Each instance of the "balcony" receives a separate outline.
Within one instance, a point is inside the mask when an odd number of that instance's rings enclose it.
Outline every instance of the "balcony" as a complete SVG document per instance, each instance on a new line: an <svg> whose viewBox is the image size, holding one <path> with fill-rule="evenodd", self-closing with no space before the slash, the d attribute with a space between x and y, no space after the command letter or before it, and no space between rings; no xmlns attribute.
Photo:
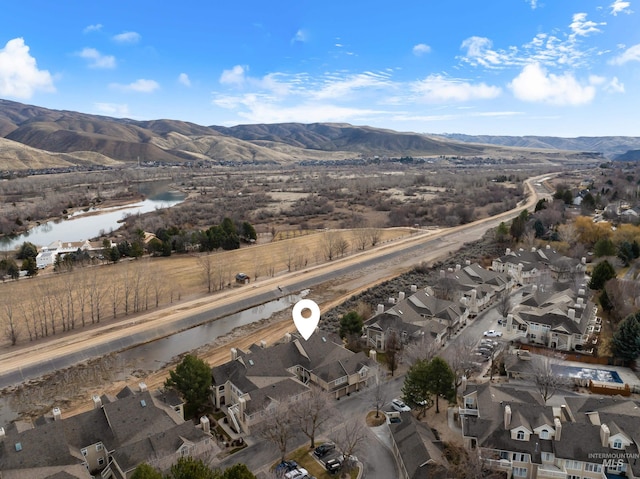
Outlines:
<svg viewBox="0 0 640 479"><path fill-rule="evenodd" d="M551 465L545 465L538 468L536 477L539 479L554 479L558 478L567 479L567 472L555 466Z"/></svg>
<svg viewBox="0 0 640 479"><path fill-rule="evenodd" d="M512 462L506 459L486 459L482 459L483 464L492 469L506 471L510 472L512 468Z"/></svg>
<svg viewBox="0 0 640 479"><path fill-rule="evenodd" d="M458 412L460 416L464 415L473 416L477 416L479 415L478 410L477 408L465 408L459 407L459 411Z"/></svg>

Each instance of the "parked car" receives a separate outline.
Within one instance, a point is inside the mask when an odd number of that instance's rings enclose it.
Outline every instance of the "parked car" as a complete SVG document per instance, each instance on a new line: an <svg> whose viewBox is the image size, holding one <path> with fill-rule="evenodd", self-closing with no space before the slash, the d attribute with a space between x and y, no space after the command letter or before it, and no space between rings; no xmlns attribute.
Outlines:
<svg viewBox="0 0 640 479"><path fill-rule="evenodd" d="M276 467L276 473L283 475L288 472L298 469L298 465L296 461L286 461L286 460L279 463Z"/></svg>
<svg viewBox="0 0 640 479"><path fill-rule="evenodd" d="M502 336L502 332L494 330L488 330L483 333L484 338L485 337L500 337Z"/></svg>
<svg viewBox="0 0 640 479"><path fill-rule="evenodd" d="M495 351L491 348L487 347L479 347L475 350L478 352L484 355L488 356L492 356L494 352Z"/></svg>
<svg viewBox="0 0 640 479"><path fill-rule="evenodd" d="M330 459L325 463L325 467L327 471L331 474L337 473L341 468L342 467L342 463L337 459Z"/></svg>
<svg viewBox="0 0 640 479"><path fill-rule="evenodd" d="M326 443L322 444L315 448L314 453L315 457L321 458L325 456L327 454L335 450L335 445L336 444L328 442L330 443Z"/></svg>
<svg viewBox="0 0 640 479"><path fill-rule="evenodd" d="M391 401L391 404L394 409L399 412L407 412L411 410L411 408L404 403L401 399L397 398Z"/></svg>
<svg viewBox="0 0 640 479"><path fill-rule="evenodd" d="M485 338L480 341L480 346L486 346L492 348L494 348L498 346L498 342L490 339Z"/></svg>
<svg viewBox="0 0 640 479"><path fill-rule="evenodd" d="M285 479L306 479L310 477L308 472L306 469L302 468L298 468L291 471L287 472L284 476Z"/></svg>

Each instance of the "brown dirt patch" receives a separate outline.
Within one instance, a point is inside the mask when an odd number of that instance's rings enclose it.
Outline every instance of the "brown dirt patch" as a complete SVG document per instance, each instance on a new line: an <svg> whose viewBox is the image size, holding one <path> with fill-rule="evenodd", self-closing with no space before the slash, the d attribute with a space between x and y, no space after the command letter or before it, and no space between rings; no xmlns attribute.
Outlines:
<svg viewBox="0 0 640 479"><path fill-rule="evenodd" d="M367 414L366 418L366 422L367 426L372 427L380 426L381 425L385 422L386 418L383 412L379 411L378 415L380 416L376 418L376 411L371 411Z"/></svg>

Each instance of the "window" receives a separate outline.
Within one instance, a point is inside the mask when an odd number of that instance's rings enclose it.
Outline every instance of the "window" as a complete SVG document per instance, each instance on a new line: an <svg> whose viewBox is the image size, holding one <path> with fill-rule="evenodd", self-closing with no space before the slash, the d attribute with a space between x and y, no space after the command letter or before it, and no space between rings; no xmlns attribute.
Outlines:
<svg viewBox="0 0 640 479"><path fill-rule="evenodd" d="M602 472L602 466L601 464L587 463L585 465L585 471L590 472L598 472L596 473Z"/></svg>
<svg viewBox="0 0 640 479"><path fill-rule="evenodd" d="M622 441L619 439L615 439L613 442L612 447L615 449L621 449L623 448Z"/></svg>
<svg viewBox="0 0 640 479"><path fill-rule="evenodd" d="M542 453L542 460L546 462L552 462L554 457L552 453L544 452L546 453Z"/></svg>
<svg viewBox="0 0 640 479"><path fill-rule="evenodd" d="M527 462L527 458L525 454L519 453L513 453L512 457L513 461L523 462Z"/></svg>
<svg viewBox="0 0 640 479"><path fill-rule="evenodd" d="M527 468L518 467L514 467L516 468L513 468L513 476L516 477L526 477L528 472Z"/></svg>
<svg viewBox="0 0 640 479"><path fill-rule="evenodd" d="M570 475L569 474L568 479L581 479L581 477L577 475Z"/></svg>
<svg viewBox="0 0 640 479"><path fill-rule="evenodd" d="M103 457L99 457L98 460L98 465L100 466L104 465L105 460L104 459Z"/></svg>
<svg viewBox="0 0 640 479"><path fill-rule="evenodd" d="M337 385L342 384L347 382L347 377L345 376L340 378L339 378L335 380L335 385Z"/></svg>
<svg viewBox="0 0 640 479"><path fill-rule="evenodd" d="M87 455L87 450L88 449L84 448L82 449L81 450L81 454L86 457Z"/></svg>
<svg viewBox="0 0 640 479"><path fill-rule="evenodd" d="M518 431L516 437L517 440L524 440L525 438L525 433L522 431Z"/></svg>
<svg viewBox="0 0 640 479"><path fill-rule="evenodd" d="M224 385L220 385L222 386L219 386L218 390L219 392L223 392L225 390L225 386Z"/></svg>
<svg viewBox="0 0 640 479"><path fill-rule="evenodd" d="M103 450L103 446L102 443L97 443L95 447L96 451L101 451Z"/></svg>
<svg viewBox="0 0 640 479"><path fill-rule="evenodd" d="M539 435L541 439L548 439L549 437L549 431L545 429L541 430Z"/></svg>
<svg viewBox="0 0 640 479"><path fill-rule="evenodd" d="M580 463L577 461L569 460L565 460L565 468L570 469L577 469L577 470L581 469Z"/></svg>

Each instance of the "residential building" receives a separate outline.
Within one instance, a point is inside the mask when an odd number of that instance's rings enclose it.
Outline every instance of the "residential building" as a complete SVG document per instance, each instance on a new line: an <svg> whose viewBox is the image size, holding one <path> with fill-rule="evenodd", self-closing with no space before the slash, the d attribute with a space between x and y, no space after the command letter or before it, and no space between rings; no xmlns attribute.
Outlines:
<svg viewBox="0 0 640 479"><path fill-rule="evenodd" d="M63 419L60 408L54 408L51 416L42 416L34 422L17 422L0 431L0 478L5 479L41 479L53 477L87 479L93 477L123 479L129 478L140 463L147 462L162 470L166 469L180 457L186 455L196 456L215 451L217 447L211 437L207 418L203 418L200 426L196 427L191 421L186 422L176 410L180 405L175 404L175 395L158 392L151 394L144 385L138 393L127 387L115 397L93 396L93 410Z"/></svg>
<svg viewBox="0 0 640 479"><path fill-rule="evenodd" d="M248 433L253 426L265 418L269 411L280 404L299 399L311 393L311 387L315 386L337 399L343 396L359 390L368 384L372 362L363 352L355 353L345 348L339 336L317 331L307 340L296 334L287 334L282 342L269 347L264 344L251 346L247 352L235 348L231 349L231 361L212 369L212 396L213 404L224 411L231 426L236 432Z"/></svg>
<svg viewBox="0 0 640 479"><path fill-rule="evenodd" d="M478 385L469 384L463 394L463 407L459 409L465 445L471 450L475 450L487 465L498 470L507 471L510 477L533 479L611 479L623 477L640 477L640 452L638 448L640 425L640 410L636 401L617 397L565 397L561 406L546 406L537 392L504 385L485 384Z"/></svg>
<svg viewBox="0 0 640 479"><path fill-rule="evenodd" d="M36 264L39 269L54 265L58 255L62 255L79 251L98 251L103 249L103 246L101 242L89 242L89 240L73 242L63 242L58 240L42 248L36 256Z"/></svg>
<svg viewBox="0 0 640 479"><path fill-rule="evenodd" d="M399 413L400 421L389 423L392 451L399 469L399 479L447 479L451 477L448 471L448 463L443 453L441 444L427 424L417 421L411 412Z"/></svg>
<svg viewBox="0 0 640 479"><path fill-rule="evenodd" d="M545 274L549 274L551 280L559 282L568 282L584 278L586 270L586 257L579 260L563 256L548 245L544 248L536 249L535 247L528 251L521 249L514 251L507 249L505 255L493 260L492 265L493 271L509 274L519 285L533 284L539 281Z"/></svg>

